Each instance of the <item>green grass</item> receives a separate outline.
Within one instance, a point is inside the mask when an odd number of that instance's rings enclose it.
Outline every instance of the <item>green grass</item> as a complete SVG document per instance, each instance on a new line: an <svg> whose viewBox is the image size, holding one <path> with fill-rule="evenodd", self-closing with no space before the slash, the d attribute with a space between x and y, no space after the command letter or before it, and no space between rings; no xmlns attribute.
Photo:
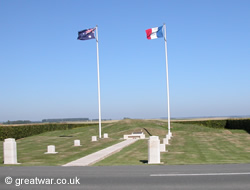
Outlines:
<svg viewBox="0 0 250 190"><path fill-rule="evenodd" d="M119 142L124 134L129 134L133 132L143 131L148 138L150 134L160 136L161 143L167 132L167 123L163 121L151 120L122 120L118 122L103 124L102 133L108 133L110 138L106 139L101 139L96 142L91 142L91 136L98 135L98 125L78 128L67 130L49 132L17 140L18 160L21 166L29 166L58 165L62 165L112 145ZM188 124L172 123L172 132L174 136L171 140L170 145L166 147L169 152L161 153L161 160L165 165L182 164L207 164L242 163L250 163L250 135L242 130L231 130L210 128L193 124ZM148 159L148 140L140 140L135 143L125 148L121 151L95 164L96 165L144 165ZM57 154L53 155L44 154L47 150L47 145L55 145ZM0 166L3 166L3 143L1 140L0 145ZM73 147L73 141L78 138L81 142L82 147Z"/></svg>
<svg viewBox="0 0 250 190"><path fill-rule="evenodd" d="M164 135L166 133L165 128L157 123L147 122L142 121L138 120L121 120L123 121L112 123L102 125L102 132L110 134L108 139L101 139L96 142L91 142L91 136L98 135L98 125L82 127L69 130L63 130L48 132L43 133L38 135L32 136L17 140L17 152L18 162L21 163L19 166L31 166L54 165L62 165L107 147L120 142L120 138L122 138L124 134L128 134L132 132L144 130L144 126L149 128L151 133ZM47 150L47 145L55 145L57 154L52 155L44 154ZM81 142L82 147L73 147L73 141L78 138ZM3 163L3 154L0 154L0 166L4 166ZM3 140L0 143L0 152L3 152Z"/></svg>
<svg viewBox="0 0 250 190"><path fill-rule="evenodd" d="M77 159L112 145L121 141L117 138L112 138L98 140L97 142L91 142L91 136L98 135L98 125L94 126L77 128L69 130L65 130L49 132L17 140L17 150L18 162L21 163L21 166L34 165L62 165L66 163ZM47 150L47 145L55 145L57 154L54 155L44 154ZM81 141L82 146L78 147L73 146L74 142L73 141L77 139ZM0 165L3 165L3 156L4 155L0 154ZM3 141L0 145L0 152L2 152L3 146ZM63 135L65 137L59 137Z"/></svg>
<svg viewBox="0 0 250 190"><path fill-rule="evenodd" d="M192 124L184 124L172 123L172 131L174 136L171 140L169 145L165 148L169 151L165 153L161 153L161 161L166 165L193 164L215 164L238 163L250 163L250 135L242 130L237 130L215 129ZM144 165L148 159L148 140L140 140L134 144L111 156L94 165Z"/></svg>

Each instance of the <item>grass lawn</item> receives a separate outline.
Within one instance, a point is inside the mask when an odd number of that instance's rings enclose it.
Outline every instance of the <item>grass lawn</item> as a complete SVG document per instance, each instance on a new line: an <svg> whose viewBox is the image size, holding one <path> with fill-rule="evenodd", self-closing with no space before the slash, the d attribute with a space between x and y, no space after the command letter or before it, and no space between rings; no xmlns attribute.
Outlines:
<svg viewBox="0 0 250 190"><path fill-rule="evenodd" d="M124 134L128 134L137 131L143 130L143 127L148 127L155 135L160 133L163 137L166 132L165 128L163 128L156 123L152 124L148 122L133 120L135 121L127 120L116 122L106 123L102 125L102 132L110 134L108 139L100 139L96 142L91 142L91 136L98 135L98 125L95 126L81 127L69 130L65 130L48 132L33 136L17 140L17 161L22 164L17 166L27 166L58 165L62 165L97 151L117 143L121 141L120 138L122 138ZM52 155L44 154L47 150L47 145L55 145L57 154ZM78 147L73 147L73 140L80 139L82 146ZM5 166L3 163L3 154L0 154L0 166ZM3 152L3 140L0 143L0 152Z"/></svg>
<svg viewBox="0 0 250 190"><path fill-rule="evenodd" d="M83 127L68 130L64 130L48 132L33 136L17 140L17 159L21 166L34 165L42 166L43 165L62 165L69 162L77 159L112 145L121 141L117 138L112 138L105 139L101 139L96 142L91 142L91 136L98 135L98 125L95 126ZM44 154L47 150L47 145L55 145L57 154L52 155ZM78 147L73 146L75 139L80 139L82 146ZM3 166L3 154L0 154L0 165ZM0 144L0 152L3 152L3 141Z"/></svg>
<svg viewBox="0 0 250 190"><path fill-rule="evenodd" d="M22 164L18 166L30 166L34 165L38 166L49 165L62 165L117 143L120 142L124 134L129 134L133 132L143 131L148 138L151 135L156 135L160 137L161 141L165 136L167 132L167 122L154 120L130 120L126 119L121 121L103 124L101 132L110 134L108 139L100 139L96 142L91 142L91 136L98 135L98 125L78 128L67 130L49 132L17 140L18 162ZM191 124L184 124L172 123L172 132L174 136L167 147L168 152L161 154L161 161L168 165L175 164L208 164L231 163L250 163L250 135L244 131L240 130L236 130L214 129ZM147 163L148 140L140 140L135 143L125 148L121 151L95 164L96 165L142 165ZM55 145L57 154L53 155L44 154L47 150L47 145ZM80 139L82 147L73 147L73 140ZM3 154L0 154L0 166L3 166ZM3 152L3 142L0 142L0 152Z"/></svg>
<svg viewBox="0 0 250 190"><path fill-rule="evenodd" d="M250 163L250 134L242 130L236 130L216 129L195 125L172 123L172 132L174 136L171 140L169 145L165 148L169 151L165 153L161 153L161 162L167 165L192 164L215 164L238 163ZM124 149L120 152L109 157L95 164L96 165L144 165L148 159L148 140L139 140L134 144Z"/></svg>

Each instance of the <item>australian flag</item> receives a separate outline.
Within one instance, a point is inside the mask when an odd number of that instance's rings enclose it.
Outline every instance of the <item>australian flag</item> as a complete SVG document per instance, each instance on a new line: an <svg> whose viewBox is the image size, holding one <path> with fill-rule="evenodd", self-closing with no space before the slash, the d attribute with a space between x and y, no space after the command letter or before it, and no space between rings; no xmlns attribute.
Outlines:
<svg viewBox="0 0 250 190"><path fill-rule="evenodd" d="M78 32L78 38L76 39L81 40L85 40L94 39L95 37L94 32L96 28L89 28L91 29L86 29Z"/></svg>

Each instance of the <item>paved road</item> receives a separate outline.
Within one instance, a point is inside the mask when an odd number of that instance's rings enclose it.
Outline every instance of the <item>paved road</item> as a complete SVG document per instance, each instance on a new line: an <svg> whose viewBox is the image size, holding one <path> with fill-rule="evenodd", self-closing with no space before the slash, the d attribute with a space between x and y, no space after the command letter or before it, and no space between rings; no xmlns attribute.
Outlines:
<svg viewBox="0 0 250 190"><path fill-rule="evenodd" d="M169 166L126 166L96 167L39 167L0 167L0 189L5 190L26 189L24 190L49 189L68 190L72 189L93 190L166 190L177 190L181 189L188 190L246 190L250 189L250 164L233 164L228 165L191 165ZM77 183L75 184L67 184L63 185L54 183ZM5 178L7 183L11 182L10 176L12 179L12 184L5 184ZM41 185L35 185L35 183L48 183Z"/></svg>

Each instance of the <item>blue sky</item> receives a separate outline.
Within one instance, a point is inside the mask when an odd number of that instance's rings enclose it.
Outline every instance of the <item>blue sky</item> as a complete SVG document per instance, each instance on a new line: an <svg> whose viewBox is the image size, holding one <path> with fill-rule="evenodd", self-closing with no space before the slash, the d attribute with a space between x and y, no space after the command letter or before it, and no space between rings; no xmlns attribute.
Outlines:
<svg viewBox="0 0 250 190"><path fill-rule="evenodd" d="M102 118L122 119L123 117L140 118L152 118L167 117L166 75L164 39L147 40L145 30L166 23L167 29L170 94L170 101L171 117L229 116L242 115L250 115L250 52L250 14L249 10L250 0L175 0L159 0L156 4L145 0L110 1L60 0L0 0L0 68L1 72L0 77L1 84L0 93L0 121L25 119L32 120L39 120L47 118L68 118L81 117L98 118L97 76L96 55L96 44L95 40L82 41L76 40L78 31L98 25L99 37L101 96Z"/></svg>

